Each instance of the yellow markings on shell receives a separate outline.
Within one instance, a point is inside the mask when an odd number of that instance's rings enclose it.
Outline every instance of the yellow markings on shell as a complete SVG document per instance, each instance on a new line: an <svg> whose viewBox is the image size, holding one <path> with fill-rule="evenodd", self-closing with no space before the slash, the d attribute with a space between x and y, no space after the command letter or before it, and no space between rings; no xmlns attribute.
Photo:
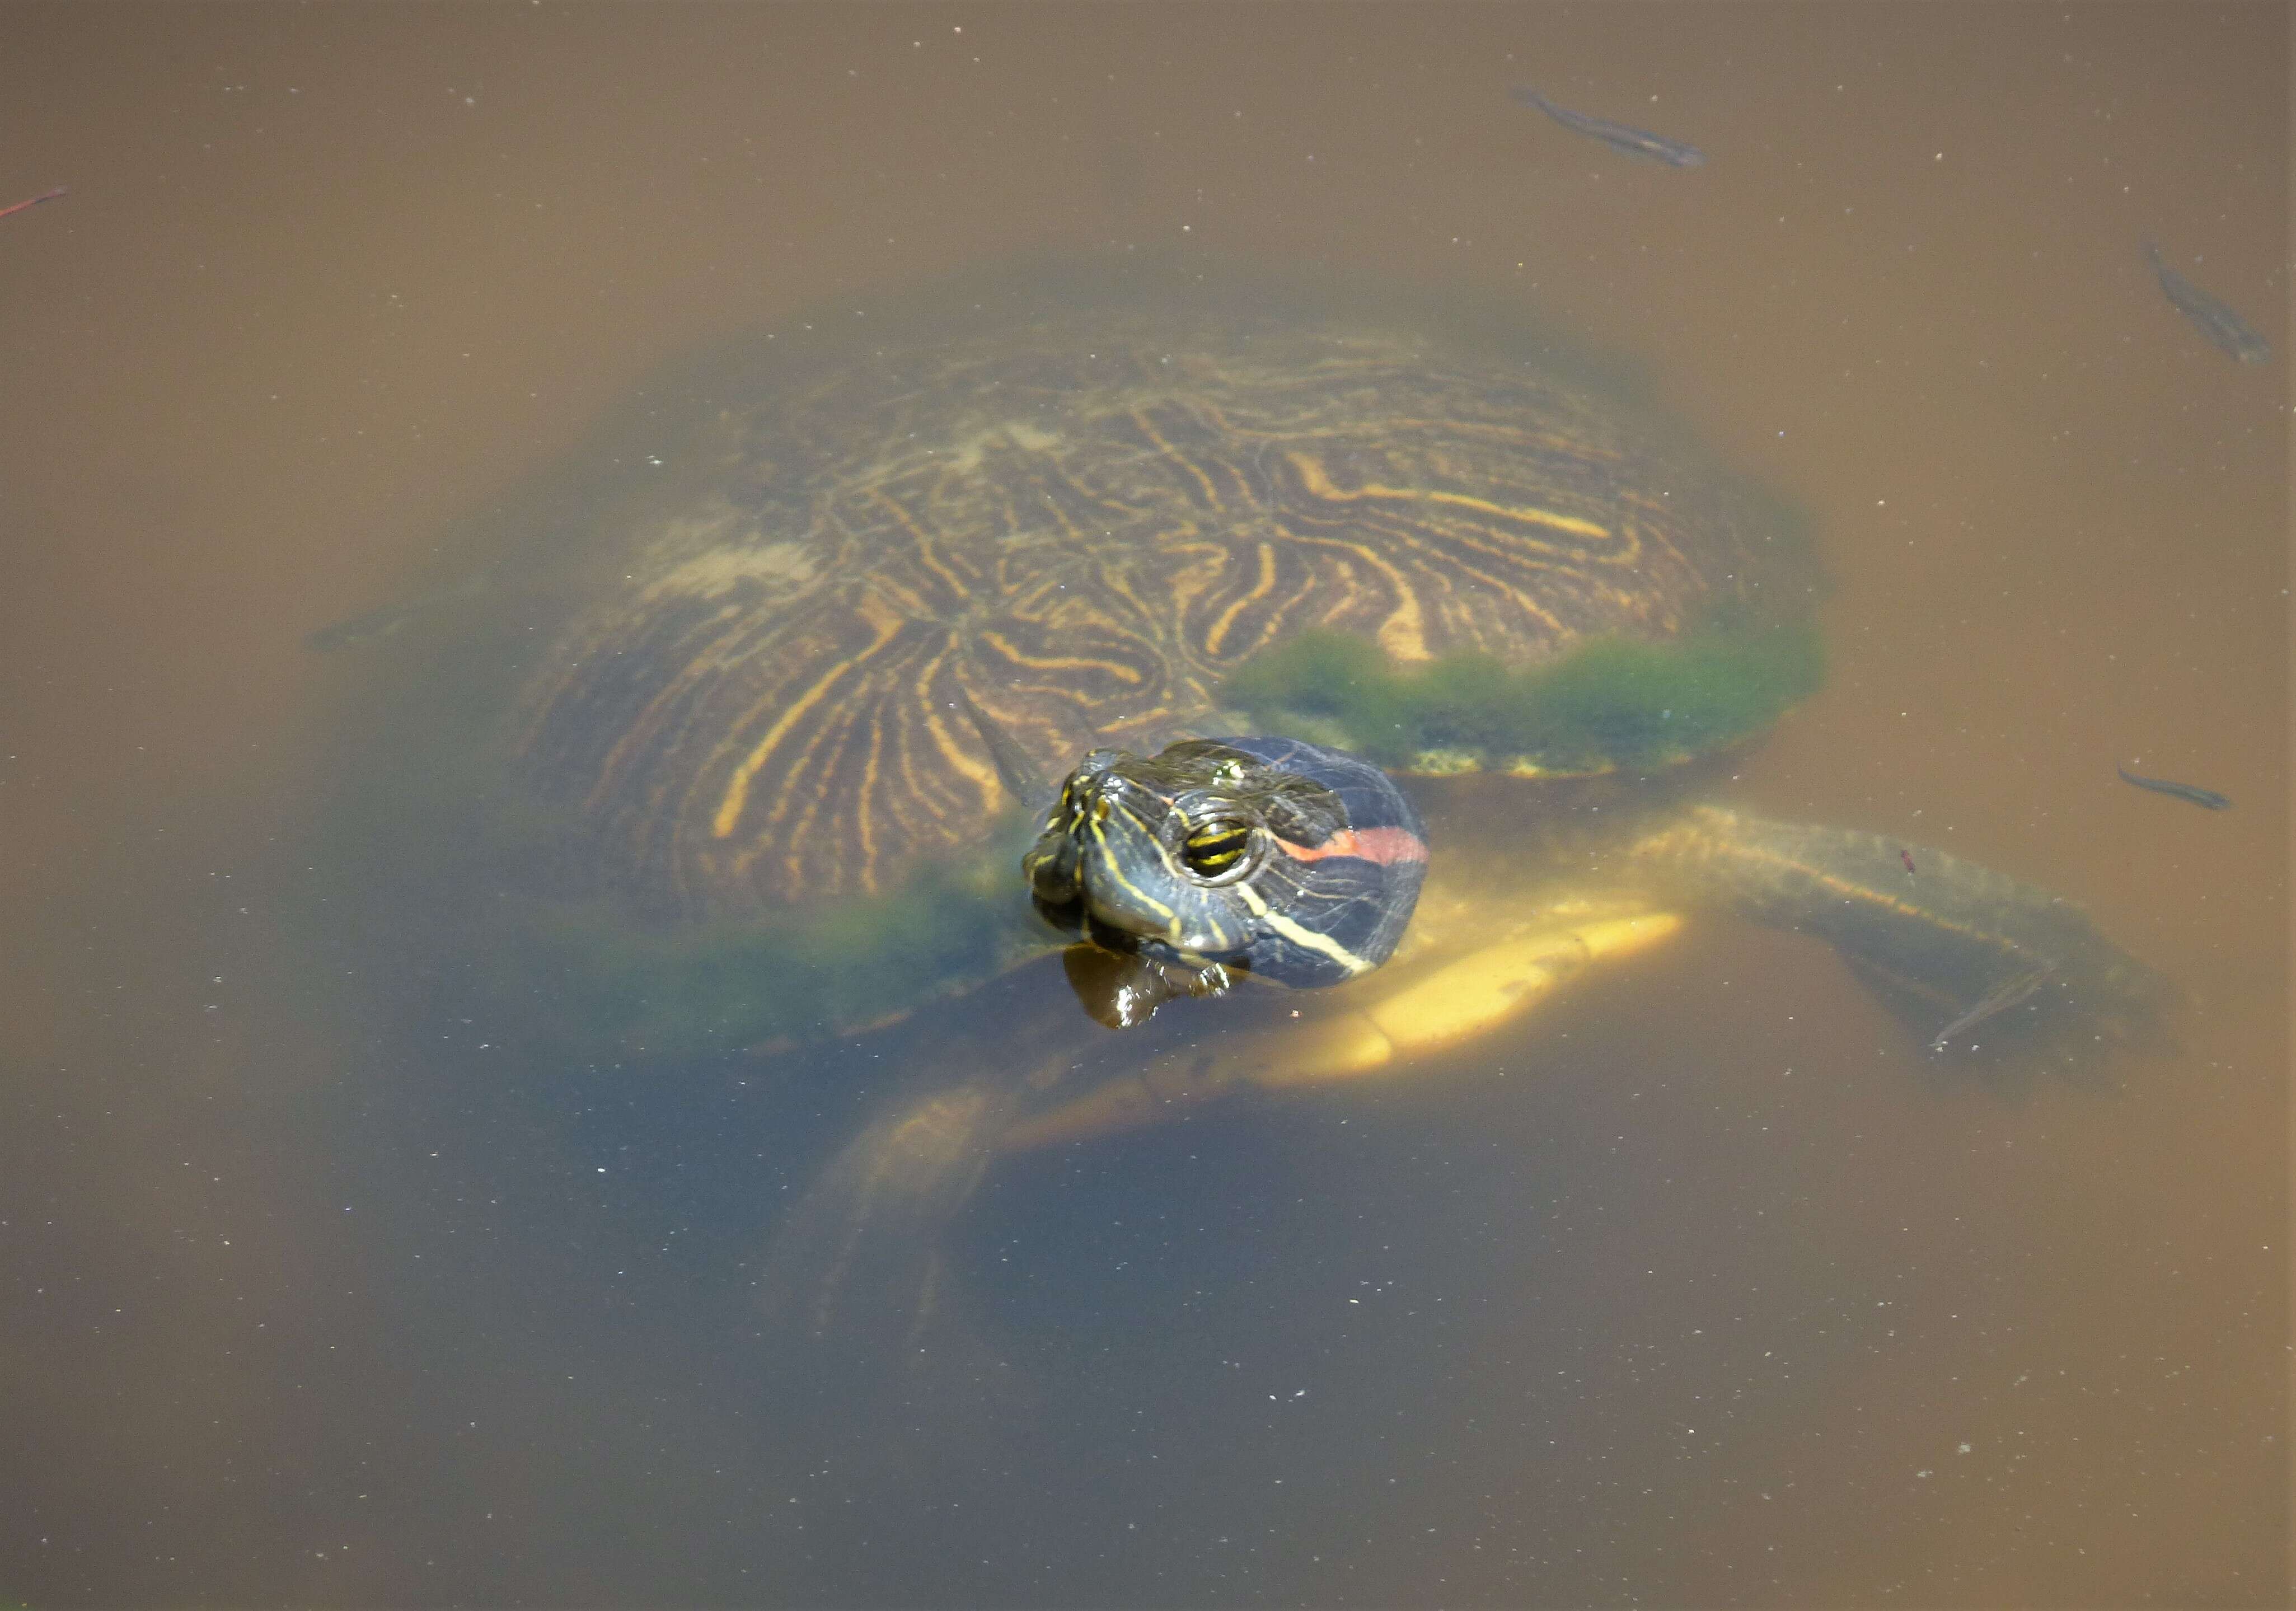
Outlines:
<svg viewBox="0 0 2296 1611"><path fill-rule="evenodd" d="M1128 416L1147 439L1155 445L1166 461L1177 464L1193 477L1201 488L1207 502L1218 507L1223 501L1210 480L1190 456L1179 451L1156 429L1145 413L1136 408L1129 411Z"/></svg>
<svg viewBox="0 0 2296 1611"><path fill-rule="evenodd" d="M1258 579L1249 593L1230 604L1205 635L1204 646L1207 653L1216 657L1219 655L1226 635L1242 612L1264 597L1273 590L1276 577L1274 546L1263 540L1258 546L1259 569Z"/></svg>
<svg viewBox="0 0 2296 1611"><path fill-rule="evenodd" d="M871 805L878 788L884 727L881 721L870 724L869 746L861 785L855 793L855 829L859 846L859 878L865 889L875 892L876 839Z"/></svg>
<svg viewBox="0 0 2296 1611"><path fill-rule="evenodd" d="M746 808L751 782L791 728L826 695L851 670L871 658L896 636L906 623L901 617L887 610L873 597L865 598L857 611L876 633L871 644L834 664L803 694L792 701L747 757L734 769L712 821L713 837L722 840L732 836Z"/></svg>
<svg viewBox="0 0 2296 1611"><path fill-rule="evenodd" d="M941 648L926 660L914 679L910 689L911 709L923 713L930 730L939 710L947 708L947 703L936 698L933 685L952 655L961 652L961 639L952 630ZM899 775L915 792L922 793L909 750L910 724L904 722L899 725ZM955 741L943 729L932 732L936 747L947 757ZM967 760L958 762L959 769L979 787L980 782L980 769ZM962 744L957 743L957 753L964 754ZM984 794L984 805L992 797Z"/></svg>
<svg viewBox="0 0 2296 1611"><path fill-rule="evenodd" d="M908 540L909 552L922 567L939 578L952 597L964 598L972 591L964 579L947 566L937 555L938 543L934 535L920 525L906 505L880 489L872 488L867 498L899 528Z"/></svg>
<svg viewBox="0 0 2296 1611"><path fill-rule="evenodd" d="M1193 612L1196 600L1215 585L1218 563L1207 563L1204 555L1223 554L1217 545L1199 539L1201 535L1193 522L1173 529L1165 550L1172 558L1174 573L1167 577L1173 604L1182 618Z"/></svg>
<svg viewBox="0 0 2296 1611"><path fill-rule="evenodd" d="M1610 775L1619 770L1617 762L1606 760L1581 766L1557 767L1530 756L1517 756L1488 769L1501 775L1530 779L1581 779ZM1691 758L1687 752L1670 752L1660 759L1662 763L1677 764ZM1414 769L1432 772L1439 769L1430 767ZM1456 769L1461 770L1478 769L1469 765Z"/></svg>
<svg viewBox="0 0 2296 1611"><path fill-rule="evenodd" d="M1087 534L1075 523L1059 498L1054 496L1049 486L1039 486L1037 500L1054 518L1068 543L1074 545L1086 540ZM1098 504L1101 500L1054 462L1044 465L1046 482L1056 481L1086 504Z"/></svg>
<svg viewBox="0 0 2296 1611"><path fill-rule="evenodd" d="M1106 594L1124 602L1143 623L1152 623L1166 618L1171 609L1168 596L1151 600L1143 598L1136 588L1132 565L1116 564L1102 568L1097 579ZM1145 645L1152 640L1154 629L1152 625L1148 635L1134 634L1135 638ZM1095 612L1105 615L1111 612L1102 611Z"/></svg>
<svg viewBox="0 0 2296 1611"><path fill-rule="evenodd" d="M922 620L936 616L939 612L910 579L889 567L879 570L872 578L871 596L881 607L890 605L893 612L908 620Z"/></svg>
<svg viewBox="0 0 2296 1611"><path fill-rule="evenodd" d="M1375 638L1390 661L1398 664L1418 662L1432 658L1425 639L1424 621L1415 589L1406 588L1401 594L1402 605L1381 625Z"/></svg>
<svg viewBox="0 0 2296 1611"><path fill-rule="evenodd" d="M993 766L983 764L960 742L945 723L937 702L927 702L923 707L925 725L944 760L955 771L966 777L979 790L984 810L992 810L1004 794L1004 787Z"/></svg>
<svg viewBox="0 0 2296 1611"><path fill-rule="evenodd" d="M1082 670L1103 671L1125 682L1138 685L1143 679L1137 669L1117 661L1089 657L1047 655L1030 655L998 632L984 630L978 634L979 639L1017 664L1037 670L1074 671Z"/></svg>
<svg viewBox="0 0 2296 1611"><path fill-rule="evenodd" d="M1462 509L1496 519L1534 523L1578 537L1603 542L1612 540L1615 533L1599 522L1538 507L1505 505L1464 494L1430 489L1389 487L1374 483L1351 490L1337 488L1324 473L1320 459L1313 456L1288 452L1285 456L1311 496L1331 502L1365 501L1430 504ZM1533 547L1544 547L1529 538L1521 539Z"/></svg>
<svg viewBox="0 0 2296 1611"><path fill-rule="evenodd" d="M1374 636L1382 651L1397 664L1416 663L1432 658L1426 642L1424 620L1417 590L1391 562L1372 548L1349 543L1347 549L1388 579L1399 602L1396 610L1384 621Z"/></svg>
<svg viewBox="0 0 2296 1611"><path fill-rule="evenodd" d="M944 563L937 552L938 544L928 538L919 538L914 545L914 555L922 565L940 579L952 598L962 600L971 597L972 590L969 584Z"/></svg>
<svg viewBox="0 0 2296 1611"><path fill-rule="evenodd" d="M931 535L916 522L904 505L878 488L873 487L867 492L865 499L892 519L914 544L922 546L931 542Z"/></svg>
<svg viewBox="0 0 2296 1611"><path fill-rule="evenodd" d="M713 656L699 652L690 653L679 670L650 698L640 715L623 723L622 730L599 765L596 780L584 800L584 810L594 810L617 785L629 751L639 744L661 712L673 709L693 687L717 675L718 669ZM648 593L650 600L663 590L658 587Z"/></svg>
<svg viewBox="0 0 2296 1611"><path fill-rule="evenodd" d="M811 865L803 845L829 801L829 791L819 786L808 791L793 821L790 820L790 810L798 794L786 785L775 794L766 819L769 827L787 823L781 864L793 890L805 890ZM784 782L802 777L834 776L836 759L845 750L846 739L859 718L850 703L812 728L791 760ZM763 837L752 842L734 860L736 874L744 876L767 847ZM816 770L817 758L825 747L831 755L830 764Z"/></svg>

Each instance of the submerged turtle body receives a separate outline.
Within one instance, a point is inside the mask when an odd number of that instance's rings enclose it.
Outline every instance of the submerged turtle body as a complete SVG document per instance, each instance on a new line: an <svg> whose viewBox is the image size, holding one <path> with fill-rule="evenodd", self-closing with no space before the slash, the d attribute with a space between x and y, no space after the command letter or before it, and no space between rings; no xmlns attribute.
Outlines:
<svg viewBox="0 0 2296 1611"><path fill-rule="evenodd" d="M363 793L399 824L387 868L448 860L419 920L426 956L459 913L472 964L562 1040L651 1053L779 1044L861 1029L1060 946L1057 907L1094 942L1069 950L1070 976L1114 983L1103 1022L1133 1023L1173 987L1127 967L1243 968L1332 989L1254 1035L1128 1060L1004 1022L976 1057L955 1054L829 1163L777 1232L762 1285L801 1331L838 1330L842 1291L893 1281L937 1291L936 1233L995 1153L1137 1124L1227 1090L1395 1069L1525 1009L1592 966L1664 939L1700 905L1823 937L1926 1040L1984 1035L2068 1056L2149 1026L2158 986L2070 905L1954 858L1848 830L1763 823L1685 801L1659 777L1757 734L1816 685L1816 571L1793 520L1647 412L1528 339L1380 303L1252 284L1148 285L1128 272L1101 287L969 286L835 354L791 365L762 348L668 388L687 423L666 432L643 410L648 448L490 573L522 576L398 714L396 730L469 764L378 765ZM1485 800L1440 802L1487 837L1431 843L1390 774L1496 773ZM1079 1066L1105 1077L1087 1089L1053 1089Z"/></svg>
<svg viewBox="0 0 2296 1611"><path fill-rule="evenodd" d="M1523 347L1451 339L1332 306L1255 294L1141 292L963 309L931 329L709 414L650 493L620 505L592 542L600 584L562 629L521 697L507 795L551 851L528 890L571 971L599 970L586 1001L630 1003L616 1033L658 1045L693 1033L740 1045L852 1026L908 1003L853 984L857 965L885 964L912 998L972 982L1042 941L1013 927L1009 876L1016 834L1076 756L1098 746L1151 753L1177 738L1235 731L1283 732L1349 748L1399 771L1579 773L1673 763L1752 734L1815 685L1814 568L1790 518L1652 417Z"/></svg>

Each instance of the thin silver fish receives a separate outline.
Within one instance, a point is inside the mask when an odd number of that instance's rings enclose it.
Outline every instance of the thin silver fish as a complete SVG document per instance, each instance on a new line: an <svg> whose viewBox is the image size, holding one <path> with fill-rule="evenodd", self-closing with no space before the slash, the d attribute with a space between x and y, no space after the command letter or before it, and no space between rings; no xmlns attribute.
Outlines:
<svg viewBox="0 0 2296 1611"><path fill-rule="evenodd" d="M1928 1048L1933 1054L1944 1052L1954 1039L1973 1027L2030 999L2055 971L2054 962L2046 962L2010 976L1969 1010L1938 1032Z"/></svg>
<svg viewBox="0 0 2296 1611"><path fill-rule="evenodd" d="M2144 246L2165 296L2216 346L2242 363L2260 364L2268 360L2272 350L2268 342L2227 306L2190 282L2169 266L2157 244L2148 240Z"/></svg>
<svg viewBox="0 0 2296 1611"><path fill-rule="evenodd" d="M1685 168L1700 167L1707 160L1703 152L1693 146L1634 127L1560 107L1529 86L1518 85L1511 93L1513 100L1539 110L1565 127L1598 140L1626 155Z"/></svg>
<svg viewBox="0 0 2296 1611"><path fill-rule="evenodd" d="M2140 776L2117 766L2116 769L2123 781L2144 789L2172 796L2212 810L2228 810L2232 802L2223 794L2194 785L2167 779Z"/></svg>
<svg viewBox="0 0 2296 1611"><path fill-rule="evenodd" d="M492 578L491 566L451 585L408 600L384 605L315 629L302 639L308 650L326 654L369 648L386 640L413 622L454 601L473 597L483 592Z"/></svg>

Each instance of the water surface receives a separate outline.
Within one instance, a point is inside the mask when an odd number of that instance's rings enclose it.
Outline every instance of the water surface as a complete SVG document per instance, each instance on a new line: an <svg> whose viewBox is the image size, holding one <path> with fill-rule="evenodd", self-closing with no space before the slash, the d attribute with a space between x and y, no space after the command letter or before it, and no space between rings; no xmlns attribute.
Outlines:
<svg viewBox="0 0 2296 1611"><path fill-rule="evenodd" d="M0 348L17 404L0 455L11 583L0 596L0 1262L15 1445L0 1485L0 1594L37 1603L2281 1604L2287 1583L2287 366L2232 363L2161 298L2143 241L2287 350L2289 37L2279 7L432 8L16 7L1 61L0 205L68 183L69 196L0 220ZM1715 925L1478 1049L1398 1080L1031 1159L994 1174L950 1231L947 1261L982 1351L955 1385L796 1361L760 1343L758 1272L787 1205L882 1101L1011 1019L1072 1009L1047 968L913 1027L775 1064L552 1060L455 1013L456 958L363 945L379 910L403 939L423 917L332 859L324 832L373 682L421 631L335 657L303 646L324 623L455 586L464 548L681 355L1017 253L1132 248L1231 253L1497 295L1633 366L1720 454L1809 510L1831 576L1829 686L1734 768L1734 804L1932 843L2063 892L2181 990L2177 1049L2062 1077L1982 1077L1936 1059L1813 944ZM1695 172L1634 162L1510 102L1517 83L1704 151ZM2200 783L2238 803L2207 814L2120 784L2114 766ZM1167 1033L1219 1032L1217 1003Z"/></svg>

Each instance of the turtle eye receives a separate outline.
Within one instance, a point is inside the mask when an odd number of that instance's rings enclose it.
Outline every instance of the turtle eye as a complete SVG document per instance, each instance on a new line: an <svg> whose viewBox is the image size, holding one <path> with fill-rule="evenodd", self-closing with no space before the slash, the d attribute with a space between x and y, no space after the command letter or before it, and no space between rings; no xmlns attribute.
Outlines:
<svg viewBox="0 0 2296 1611"><path fill-rule="evenodd" d="M1250 824L1232 819L1213 819L1193 827L1183 844L1183 859L1190 873L1208 882L1219 881L1241 869L1252 839Z"/></svg>

